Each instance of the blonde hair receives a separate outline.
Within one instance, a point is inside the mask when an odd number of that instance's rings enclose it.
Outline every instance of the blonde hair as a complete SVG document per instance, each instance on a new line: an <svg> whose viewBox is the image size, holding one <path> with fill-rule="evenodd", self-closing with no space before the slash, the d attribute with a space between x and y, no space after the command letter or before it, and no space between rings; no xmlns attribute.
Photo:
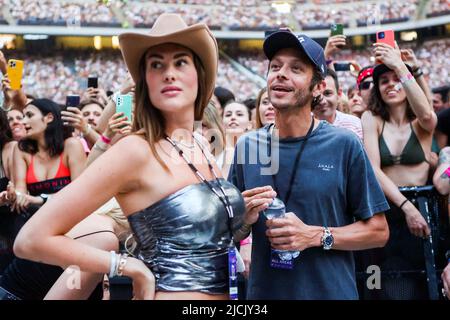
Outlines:
<svg viewBox="0 0 450 320"><path fill-rule="evenodd" d="M156 151L155 144L165 136L165 120L163 115L160 110L153 105L150 99L148 91L148 86L146 82L146 53L141 58L139 65L140 79L136 84L135 99L136 97L135 114L131 130L137 134L143 135L148 142L151 150L157 160L165 170L169 170ZM196 121L201 121L203 116L204 109L205 109L209 100L208 94L206 91L206 76L203 65L197 55L188 48L185 48L193 54L194 65L196 69L198 80L198 90L195 102L194 117Z"/></svg>
<svg viewBox="0 0 450 320"><path fill-rule="evenodd" d="M136 249L137 245L132 234L130 226L127 219L124 215L122 210L116 199L112 198L106 203L94 212L95 214L107 216L114 220L118 225L124 230L117 235L120 242L124 244L126 250L129 254L133 255L133 251Z"/></svg>
<svg viewBox="0 0 450 320"><path fill-rule="evenodd" d="M204 111L202 123L209 129L214 131L212 136L216 139L219 144L218 147L219 154L222 152L225 146L225 134L222 123L222 119L217 109L212 102L209 102L207 106ZM213 141L216 142L216 140Z"/></svg>

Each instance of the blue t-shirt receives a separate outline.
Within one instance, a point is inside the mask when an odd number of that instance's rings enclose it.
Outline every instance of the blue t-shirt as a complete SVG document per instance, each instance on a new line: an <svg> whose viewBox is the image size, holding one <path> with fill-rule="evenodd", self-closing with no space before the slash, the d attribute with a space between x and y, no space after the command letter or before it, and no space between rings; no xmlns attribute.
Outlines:
<svg viewBox="0 0 450 320"><path fill-rule="evenodd" d="M311 134L303 152L292 188L292 193L286 207L286 212L294 212L305 224L318 226L339 227L351 224L357 220L369 219L375 214L389 209L386 199L378 183L362 144L358 138L350 131L332 126L322 121ZM320 247L305 249L294 262L294 268L290 270L275 269L270 267L270 244L266 235L266 218L261 213L258 220L252 227L253 240L252 257L247 295L248 299L358 299L356 286L353 253L349 251L335 250L325 251ZM242 191L265 185L274 185L269 167L278 168L276 176L279 197L284 201L298 150L304 142L304 137L280 139L278 153L275 139L272 144L273 162L269 159L268 126L244 135L237 143L233 163L230 169L229 180Z"/></svg>

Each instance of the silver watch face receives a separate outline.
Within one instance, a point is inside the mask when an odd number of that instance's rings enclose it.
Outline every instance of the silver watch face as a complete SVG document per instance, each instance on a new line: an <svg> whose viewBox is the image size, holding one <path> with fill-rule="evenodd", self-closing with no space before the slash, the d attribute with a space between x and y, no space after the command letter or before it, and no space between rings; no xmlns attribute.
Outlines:
<svg viewBox="0 0 450 320"><path fill-rule="evenodd" d="M330 234L331 235L327 235L324 239L323 244L324 248L329 249L332 247L334 240L332 235Z"/></svg>

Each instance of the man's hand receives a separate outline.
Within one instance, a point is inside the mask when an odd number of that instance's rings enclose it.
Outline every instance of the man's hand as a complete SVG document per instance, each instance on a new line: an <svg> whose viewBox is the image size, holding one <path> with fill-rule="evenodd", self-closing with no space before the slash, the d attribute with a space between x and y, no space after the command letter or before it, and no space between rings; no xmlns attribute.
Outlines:
<svg viewBox="0 0 450 320"><path fill-rule="evenodd" d="M285 214L285 216L281 218L268 219L266 222L267 229L266 233L273 248L280 250L299 250L301 251L314 246L318 245L317 240L322 233L321 227L315 227L307 225L293 213L290 212Z"/></svg>
<svg viewBox="0 0 450 320"><path fill-rule="evenodd" d="M266 209L276 196L276 192L272 188L271 186L264 186L255 188L241 192L244 199L246 207L246 212L244 216L244 223L248 225L252 225L258 220L260 212Z"/></svg>
<svg viewBox="0 0 450 320"><path fill-rule="evenodd" d="M81 110L75 107L69 107L68 106L67 111L61 111L61 119L63 120L63 124L65 125L69 125L74 128L83 133L84 134L86 134L89 128L87 121L84 118L82 114Z"/></svg>

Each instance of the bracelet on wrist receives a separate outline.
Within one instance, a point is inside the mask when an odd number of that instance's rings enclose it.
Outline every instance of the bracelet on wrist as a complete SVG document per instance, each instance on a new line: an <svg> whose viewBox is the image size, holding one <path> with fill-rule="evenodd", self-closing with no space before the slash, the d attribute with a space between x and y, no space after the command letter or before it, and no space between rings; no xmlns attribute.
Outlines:
<svg viewBox="0 0 450 320"><path fill-rule="evenodd" d="M423 71L419 68L418 71L413 72L414 78L416 78L420 77L424 75Z"/></svg>
<svg viewBox="0 0 450 320"><path fill-rule="evenodd" d="M240 245L243 246L248 244L252 244L252 237L250 234L248 237L241 241L240 240Z"/></svg>
<svg viewBox="0 0 450 320"><path fill-rule="evenodd" d="M406 199L405 199L399 207L400 211L404 205L410 200Z"/></svg>
<svg viewBox="0 0 450 320"><path fill-rule="evenodd" d="M108 147L108 145L104 144L103 143L103 142L99 140L94 144L93 149L95 149L101 152L103 152L107 151Z"/></svg>
<svg viewBox="0 0 450 320"><path fill-rule="evenodd" d="M100 138L104 143L109 145L111 143L111 139L102 134L101 134Z"/></svg>

